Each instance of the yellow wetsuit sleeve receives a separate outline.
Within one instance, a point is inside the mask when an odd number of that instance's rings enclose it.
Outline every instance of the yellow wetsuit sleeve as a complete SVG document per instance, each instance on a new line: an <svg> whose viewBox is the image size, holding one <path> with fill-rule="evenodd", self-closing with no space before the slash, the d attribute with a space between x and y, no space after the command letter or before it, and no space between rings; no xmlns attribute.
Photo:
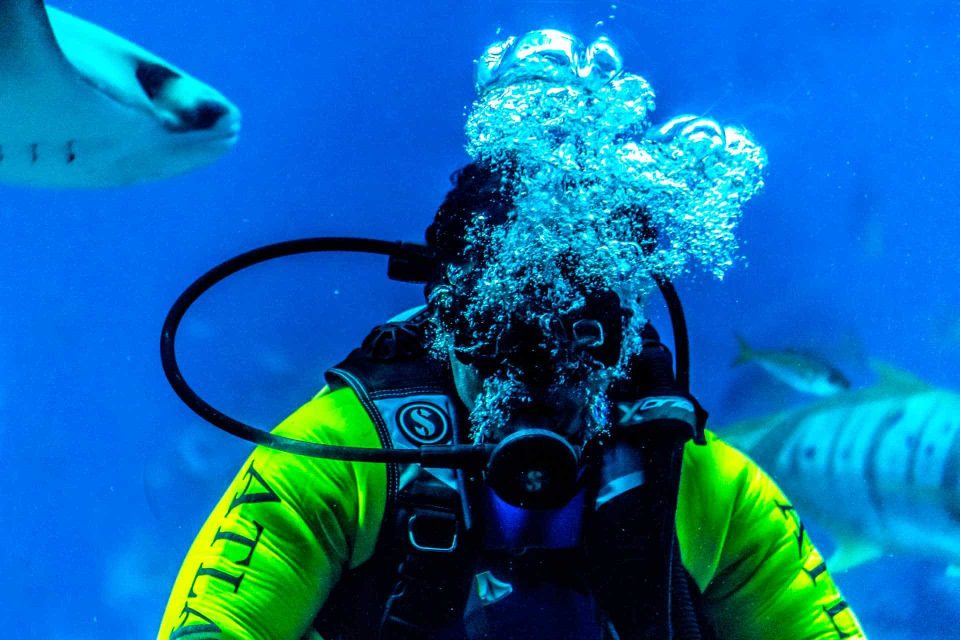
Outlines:
<svg viewBox="0 0 960 640"><path fill-rule="evenodd" d="M832 640L865 638L858 621L829 574L821 556L810 540L795 509L769 476L745 455L710 434L707 446L687 445L682 476L677 522L683 560L703 593L707 614L722 640Z"/></svg>
<svg viewBox="0 0 960 640"><path fill-rule="evenodd" d="M197 536L178 574L158 635L158 640L300 640L344 570L358 566L372 556L386 504L386 468L384 464L346 462L299 456L257 447L241 469ZM351 389L323 391L278 426L275 433L303 440L331 444L380 448L381 442L367 414Z"/></svg>

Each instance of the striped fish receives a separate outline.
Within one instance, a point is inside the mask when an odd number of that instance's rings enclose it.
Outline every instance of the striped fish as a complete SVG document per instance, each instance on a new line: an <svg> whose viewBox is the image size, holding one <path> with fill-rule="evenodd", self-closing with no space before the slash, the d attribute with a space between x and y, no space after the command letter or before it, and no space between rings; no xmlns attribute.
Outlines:
<svg viewBox="0 0 960 640"><path fill-rule="evenodd" d="M960 393L933 388L913 376L886 365L874 363L881 380L876 386L828 398L760 420L737 424L719 431L724 438L745 452L771 474L801 513L830 531L838 541L837 553L827 562L832 571L842 571L890 552L924 556L943 560L953 567L960 566Z"/></svg>

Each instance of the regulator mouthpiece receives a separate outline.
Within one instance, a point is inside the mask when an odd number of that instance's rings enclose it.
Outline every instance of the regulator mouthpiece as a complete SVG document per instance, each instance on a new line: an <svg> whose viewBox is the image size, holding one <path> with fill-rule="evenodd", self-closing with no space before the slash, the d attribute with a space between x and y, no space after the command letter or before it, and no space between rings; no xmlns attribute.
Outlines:
<svg viewBox="0 0 960 640"><path fill-rule="evenodd" d="M555 508L566 504L576 492L579 467L579 456L575 448L563 437L547 429L522 429L504 438L495 448L491 455L487 470L487 482L499 497L509 504L521 508L544 509Z"/></svg>

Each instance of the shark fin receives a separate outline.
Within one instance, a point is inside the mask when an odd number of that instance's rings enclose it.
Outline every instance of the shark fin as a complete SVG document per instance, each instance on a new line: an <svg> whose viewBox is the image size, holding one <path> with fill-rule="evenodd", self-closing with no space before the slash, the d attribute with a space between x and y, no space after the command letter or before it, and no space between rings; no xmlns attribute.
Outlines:
<svg viewBox="0 0 960 640"><path fill-rule="evenodd" d="M902 391L907 390L921 391L931 389L930 385L915 375L899 368L889 363L876 359L870 359L871 368L875 371L878 376L878 386L894 388Z"/></svg>
<svg viewBox="0 0 960 640"><path fill-rule="evenodd" d="M743 336L739 334L735 334L739 347L739 351L737 356L731 364L734 367L741 365L750 361L754 355L752 350L749 344Z"/></svg>
<svg viewBox="0 0 960 640"><path fill-rule="evenodd" d="M780 423L777 419L761 418L738 422L720 429L719 434L722 439L741 450L748 453Z"/></svg>
<svg viewBox="0 0 960 640"><path fill-rule="evenodd" d="M843 539L826 564L832 573L840 573L877 559L883 556L883 547L870 542L853 539Z"/></svg>

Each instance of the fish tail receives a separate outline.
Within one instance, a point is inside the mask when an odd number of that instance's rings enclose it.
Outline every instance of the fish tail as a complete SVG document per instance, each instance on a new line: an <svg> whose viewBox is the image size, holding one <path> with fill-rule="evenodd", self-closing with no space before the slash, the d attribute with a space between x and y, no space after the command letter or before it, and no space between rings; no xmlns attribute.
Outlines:
<svg viewBox="0 0 960 640"><path fill-rule="evenodd" d="M734 334L739 344L739 353L730 366L738 366L748 362L753 359L753 352L750 346L744 337L739 334Z"/></svg>

